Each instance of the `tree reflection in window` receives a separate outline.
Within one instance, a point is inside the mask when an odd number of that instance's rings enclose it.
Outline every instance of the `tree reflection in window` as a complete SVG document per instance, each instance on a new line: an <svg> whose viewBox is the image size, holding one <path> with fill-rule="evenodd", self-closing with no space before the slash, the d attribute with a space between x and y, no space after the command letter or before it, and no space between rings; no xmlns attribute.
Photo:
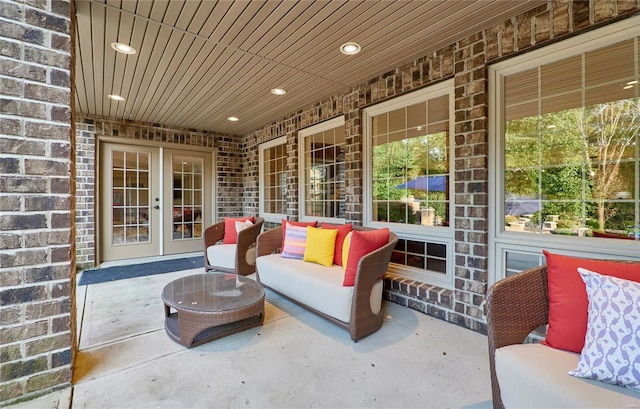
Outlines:
<svg viewBox="0 0 640 409"><path fill-rule="evenodd" d="M636 61L632 58L637 44L636 40L630 40L505 77L505 141L504 146L505 230L630 239L638 239L639 211L638 173L640 132L640 105Z"/></svg>

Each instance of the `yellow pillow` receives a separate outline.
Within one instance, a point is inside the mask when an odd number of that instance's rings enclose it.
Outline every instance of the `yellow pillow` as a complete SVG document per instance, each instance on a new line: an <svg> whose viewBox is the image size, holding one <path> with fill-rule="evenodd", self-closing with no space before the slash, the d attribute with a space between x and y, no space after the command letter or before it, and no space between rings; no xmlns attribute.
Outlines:
<svg viewBox="0 0 640 409"><path fill-rule="evenodd" d="M350 231L346 236L343 243L342 253L342 257L343 267L346 270L347 263L350 246L351 242L352 232Z"/></svg>
<svg viewBox="0 0 640 409"><path fill-rule="evenodd" d="M335 243L338 231L336 230L325 230L309 226L307 229L307 234L306 245L303 258L304 261L317 263L329 267L333 265L335 247Z"/></svg>

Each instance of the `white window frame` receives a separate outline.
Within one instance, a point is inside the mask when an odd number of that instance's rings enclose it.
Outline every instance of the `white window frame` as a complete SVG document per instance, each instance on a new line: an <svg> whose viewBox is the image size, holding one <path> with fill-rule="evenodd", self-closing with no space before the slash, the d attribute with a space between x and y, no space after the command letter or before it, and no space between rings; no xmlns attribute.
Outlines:
<svg viewBox="0 0 640 409"><path fill-rule="evenodd" d="M489 198L490 202L489 225L489 238L488 279L490 284L505 278L506 264L506 252L525 252L531 255L540 255L544 249L578 257L610 259L621 258L639 259L638 243L634 241L573 237L512 232L503 231L502 226L505 220L504 209L504 131L504 78L509 75L524 71L639 36L640 15L627 19L501 62L489 67L488 75L489 103L489 139L491 143L489 162Z"/></svg>
<svg viewBox="0 0 640 409"><path fill-rule="evenodd" d="M265 210L264 196L265 197L264 189L266 185L264 178L264 153L266 150L279 145L286 145L286 136L283 136L259 145L259 181L260 179L259 188L259 214L266 222L281 223L281 219L286 219L288 215L277 213L267 213Z"/></svg>
<svg viewBox="0 0 640 409"><path fill-rule="evenodd" d="M455 160L454 87L454 80L451 79L364 109L363 114L363 225L375 228L387 227L402 239L415 240L446 245L447 270L445 274L432 272L426 270L393 264L390 264L389 271L399 276L449 289L454 289L454 216L455 212L453 195L454 189ZM449 227L439 226L405 225L398 223L390 223L373 221L373 185L371 120L375 116L441 96L449 94L449 206Z"/></svg>
<svg viewBox="0 0 640 409"><path fill-rule="evenodd" d="M317 220L320 222L340 224L345 223L345 218L323 217L308 215L304 212L306 208L305 203L306 198L305 179L306 170L305 157L305 145L304 141L306 137L314 134L345 125L345 121L344 116L340 116L309 127L301 130L298 133L298 140L299 152L298 156L299 162L298 168L299 194L299 221L312 221Z"/></svg>

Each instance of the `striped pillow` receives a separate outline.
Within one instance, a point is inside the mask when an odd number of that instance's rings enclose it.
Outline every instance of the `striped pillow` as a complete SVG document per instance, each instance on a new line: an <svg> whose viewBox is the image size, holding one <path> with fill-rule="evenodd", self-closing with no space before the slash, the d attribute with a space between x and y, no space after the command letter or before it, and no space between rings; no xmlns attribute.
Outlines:
<svg viewBox="0 0 640 409"><path fill-rule="evenodd" d="M306 245L307 231L307 226L295 226L290 224L286 224L284 244L281 255L282 257L303 260Z"/></svg>

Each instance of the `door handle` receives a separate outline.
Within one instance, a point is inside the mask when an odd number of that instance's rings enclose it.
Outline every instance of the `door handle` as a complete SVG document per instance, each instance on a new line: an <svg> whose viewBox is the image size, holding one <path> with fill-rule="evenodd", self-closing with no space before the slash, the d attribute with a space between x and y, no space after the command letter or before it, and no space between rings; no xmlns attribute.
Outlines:
<svg viewBox="0 0 640 409"><path fill-rule="evenodd" d="M155 209L160 209L160 206L159 205L155 205L154 208Z"/></svg>

